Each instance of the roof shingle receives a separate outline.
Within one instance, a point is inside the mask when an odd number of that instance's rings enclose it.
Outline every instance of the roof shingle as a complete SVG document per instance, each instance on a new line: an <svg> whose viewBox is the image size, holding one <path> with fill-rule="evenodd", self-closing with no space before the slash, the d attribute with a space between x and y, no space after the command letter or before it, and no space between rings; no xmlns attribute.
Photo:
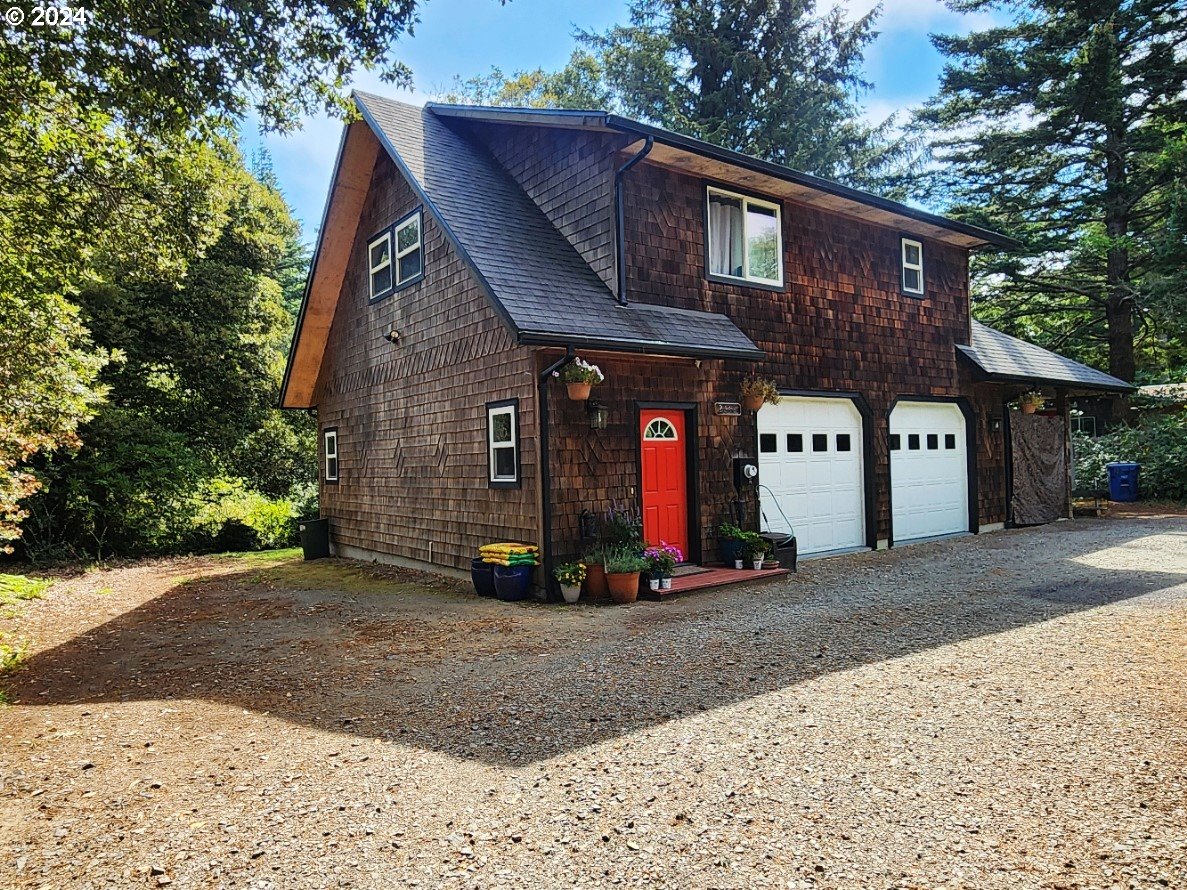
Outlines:
<svg viewBox="0 0 1187 890"><path fill-rule="evenodd" d="M1131 391L1134 387L1122 380L1035 345L996 330L973 319L970 345L956 345L958 353L978 368L987 378L1008 381L1059 384L1078 389L1116 391Z"/></svg>

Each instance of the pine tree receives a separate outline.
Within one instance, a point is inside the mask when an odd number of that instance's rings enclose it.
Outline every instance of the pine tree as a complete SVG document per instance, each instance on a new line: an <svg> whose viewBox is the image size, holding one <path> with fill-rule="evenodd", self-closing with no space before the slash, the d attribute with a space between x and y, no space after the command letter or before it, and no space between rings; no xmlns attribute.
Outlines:
<svg viewBox="0 0 1187 890"><path fill-rule="evenodd" d="M956 11L1007 13L1010 23L963 36L935 36L932 41L948 59L939 92L919 116L918 124L932 131L934 153L940 164L931 195L949 204L951 212L1020 237L1026 248L1014 254L987 257L977 268L975 293L981 314L1090 360L1100 359L1103 345L1111 374L1133 381L1137 370L1136 337L1176 321L1162 315L1167 277L1183 281L1170 265L1182 252L1181 208L1187 161L1187 14L1182 0L1027 0L1021 4L991 0L949 0Z"/></svg>

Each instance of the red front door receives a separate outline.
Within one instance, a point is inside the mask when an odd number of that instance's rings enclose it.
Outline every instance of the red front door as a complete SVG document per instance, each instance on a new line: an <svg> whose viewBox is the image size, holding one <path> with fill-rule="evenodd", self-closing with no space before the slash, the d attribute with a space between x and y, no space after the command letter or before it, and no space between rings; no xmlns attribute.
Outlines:
<svg viewBox="0 0 1187 890"><path fill-rule="evenodd" d="M669 543L679 547L685 559L689 559L688 532L687 446L684 411L678 410L642 410L640 416L643 531L647 544Z"/></svg>

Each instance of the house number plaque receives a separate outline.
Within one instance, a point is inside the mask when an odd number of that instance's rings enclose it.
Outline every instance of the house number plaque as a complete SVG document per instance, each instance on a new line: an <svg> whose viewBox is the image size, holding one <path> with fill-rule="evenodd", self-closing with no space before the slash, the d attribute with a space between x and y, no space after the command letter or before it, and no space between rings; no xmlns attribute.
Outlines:
<svg viewBox="0 0 1187 890"><path fill-rule="evenodd" d="M741 416L741 404L738 402L731 402L720 401L714 402L713 409L715 416Z"/></svg>

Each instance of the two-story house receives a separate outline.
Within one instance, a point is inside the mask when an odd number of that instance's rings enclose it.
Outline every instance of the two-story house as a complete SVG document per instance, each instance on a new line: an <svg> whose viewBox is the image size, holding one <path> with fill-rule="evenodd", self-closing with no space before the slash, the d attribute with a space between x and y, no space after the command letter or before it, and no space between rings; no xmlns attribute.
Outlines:
<svg viewBox="0 0 1187 890"><path fill-rule="evenodd" d="M1127 383L976 323L969 314L969 251L1012 242L1001 235L608 113L405 104L356 93L361 119L346 126L282 392L284 408L316 408L320 431L321 503L337 554L464 570L482 542L514 539L542 544L548 560L580 551L582 512L627 505L642 513L647 540L677 543L694 563L716 560L716 525L741 513L749 527L795 532L802 555L880 547L1068 515L1066 399L1078 393L1129 390ZM590 402L570 401L552 372L577 356L598 364L607 377ZM741 380L753 376L774 380L783 398L756 411L739 410ZM1053 408L1025 416L1010 406L1021 392L1042 389ZM735 471L738 457L757 465L757 480Z"/></svg>

